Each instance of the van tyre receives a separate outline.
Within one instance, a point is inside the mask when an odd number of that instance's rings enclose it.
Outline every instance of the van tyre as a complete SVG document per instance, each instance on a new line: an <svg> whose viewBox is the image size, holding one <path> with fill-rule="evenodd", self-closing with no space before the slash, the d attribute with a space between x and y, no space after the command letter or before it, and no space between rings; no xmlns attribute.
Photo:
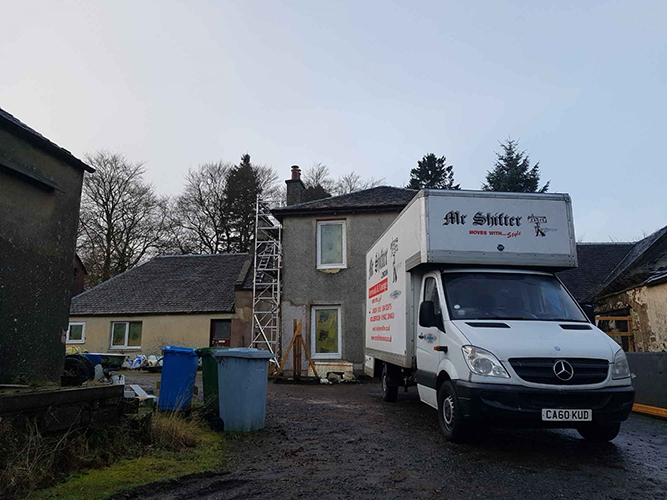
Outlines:
<svg viewBox="0 0 667 500"><path fill-rule="evenodd" d="M442 433L448 441L456 443L465 442L469 437L469 424L464 421L460 408L459 402L455 392L453 384L449 381L445 381L440 388L438 392L438 415L439 425Z"/></svg>
<svg viewBox="0 0 667 500"><path fill-rule="evenodd" d="M594 423L579 427L577 430L582 437L587 441L600 443L612 441L619 434L621 423L608 423L604 424Z"/></svg>
<svg viewBox="0 0 667 500"><path fill-rule="evenodd" d="M382 389L382 394L384 402L396 402L399 388L399 386L397 379L396 369L391 365L387 363L384 363L381 377Z"/></svg>

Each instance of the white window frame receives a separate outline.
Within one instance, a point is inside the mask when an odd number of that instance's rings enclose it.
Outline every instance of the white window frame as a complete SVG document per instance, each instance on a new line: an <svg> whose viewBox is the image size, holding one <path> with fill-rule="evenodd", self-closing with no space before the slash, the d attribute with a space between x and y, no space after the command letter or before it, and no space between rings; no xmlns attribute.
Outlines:
<svg viewBox="0 0 667 500"><path fill-rule="evenodd" d="M132 322L137 322L142 324L142 335L141 339L143 343L143 321L132 321L128 320L126 321L112 321L110 331L110 350L141 350L141 346L128 346L129 328L129 324ZM113 339L114 325L116 324L125 324L125 338L123 346L119 346L113 345Z"/></svg>
<svg viewBox="0 0 667 500"><path fill-rule="evenodd" d="M342 269L347 268L347 259L346 236L346 220L341 219L335 220L317 221L317 269ZM342 225L342 263L322 264L321 259L321 228L327 225Z"/></svg>
<svg viewBox="0 0 667 500"><path fill-rule="evenodd" d="M342 355L342 336L341 305L317 305L311 307L311 357L314 359L341 359ZM316 353L315 325L316 311L324 309L337 309L338 339L338 351L335 353Z"/></svg>
<svg viewBox="0 0 667 500"><path fill-rule="evenodd" d="M66 337L66 344L84 344L85 342L85 333L86 323L84 322L69 322ZM81 340L70 340L70 329L72 325L81 326L82 326L82 336Z"/></svg>

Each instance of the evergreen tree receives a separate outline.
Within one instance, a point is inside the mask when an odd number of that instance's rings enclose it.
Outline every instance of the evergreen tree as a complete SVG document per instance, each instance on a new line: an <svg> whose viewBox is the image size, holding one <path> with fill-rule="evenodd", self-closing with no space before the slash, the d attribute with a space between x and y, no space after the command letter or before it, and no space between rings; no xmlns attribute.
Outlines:
<svg viewBox="0 0 667 500"><path fill-rule="evenodd" d="M417 163L417 167L413 168L410 173L410 180L406 188L417 189L443 189L460 190L460 184L454 184L453 165L446 165L446 159L444 156L439 158L432 153L426 155Z"/></svg>
<svg viewBox="0 0 667 500"><path fill-rule="evenodd" d="M540 179L539 162L531 168L529 155L524 151L519 150L517 141L510 138L505 143L501 143L502 153L495 152L497 157L494 167L492 171L487 172L486 181L482 186L482 190L489 191L520 192L535 192L544 193L548 191L549 186L549 182L540 188L538 188Z"/></svg>
<svg viewBox="0 0 667 500"><path fill-rule="evenodd" d="M226 201L230 227L235 250L239 252L246 252L250 250L254 235L254 223L257 197L261 190L261 183L257 171L250 163L250 154L243 155L239 164L231 169L228 175L224 193Z"/></svg>

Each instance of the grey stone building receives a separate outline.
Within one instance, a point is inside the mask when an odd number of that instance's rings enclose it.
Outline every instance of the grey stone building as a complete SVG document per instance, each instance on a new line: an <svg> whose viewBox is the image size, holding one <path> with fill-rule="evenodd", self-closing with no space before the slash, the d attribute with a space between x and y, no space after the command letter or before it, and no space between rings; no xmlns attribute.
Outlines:
<svg viewBox="0 0 667 500"><path fill-rule="evenodd" d="M73 278L72 264L75 254L75 243L82 185L84 173L93 169L8 113L0 108L0 384L21 383L58 382L62 373L65 357L64 343Z"/></svg>
<svg viewBox="0 0 667 500"><path fill-rule="evenodd" d="M341 372L361 371L363 362L365 315L365 255L368 250L417 192L412 190L392 187L378 187L345 195L307 202L303 202L305 187L301 180L298 167L292 167L292 179L287 181L287 206L273 210L274 216L282 222L283 262L281 313L281 346L284 353L293 335L293 319L302 320L304 338L321 376L331 371ZM284 369L289 373L293 366L289 357Z"/></svg>

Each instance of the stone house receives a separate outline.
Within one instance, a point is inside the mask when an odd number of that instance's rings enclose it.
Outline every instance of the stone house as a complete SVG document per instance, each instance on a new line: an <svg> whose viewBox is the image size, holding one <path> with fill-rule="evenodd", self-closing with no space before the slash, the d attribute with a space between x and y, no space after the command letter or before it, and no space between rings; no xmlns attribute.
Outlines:
<svg viewBox="0 0 667 500"><path fill-rule="evenodd" d="M597 317L630 318L629 325L627 319L601 320L599 324L603 330L632 333L632 344L628 338L615 337L626 350L635 350L641 352L667 352L667 226L635 243L577 243L578 268L558 273L560 278L580 304L593 304Z"/></svg>
<svg viewBox="0 0 667 500"><path fill-rule="evenodd" d="M301 320L305 341L321 376L329 372L342 372L350 374L363 369L365 314L365 256L367 251L413 197L417 191L392 187L378 187L345 195L303 202L305 190L298 167L292 167L292 178L287 181L287 205L273 210L273 214L282 224L283 271L282 276L280 354L285 351L293 335L293 320ZM289 357L284 370L289 373L293 365Z"/></svg>
<svg viewBox="0 0 667 500"><path fill-rule="evenodd" d="M667 226L634 244L630 250L587 300L595 305L596 314L606 316L630 316L635 350L642 352L667 352Z"/></svg>
<svg viewBox="0 0 667 500"><path fill-rule="evenodd" d="M75 245L82 185L85 172L95 172L92 168L5 111L0 108L0 384L58 382L63 371L65 356L64 336L67 326L72 284L72 263L75 257Z"/></svg>
<svg viewBox="0 0 667 500"><path fill-rule="evenodd" d="M108 352L128 354L158 355L167 344L191 347L227 346L236 347L247 346L251 340L252 310L252 281L251 258L247 253L232 254L160 256L110 279L72 298L67 339L68 346L77 346L87 352Z"/></svg>

